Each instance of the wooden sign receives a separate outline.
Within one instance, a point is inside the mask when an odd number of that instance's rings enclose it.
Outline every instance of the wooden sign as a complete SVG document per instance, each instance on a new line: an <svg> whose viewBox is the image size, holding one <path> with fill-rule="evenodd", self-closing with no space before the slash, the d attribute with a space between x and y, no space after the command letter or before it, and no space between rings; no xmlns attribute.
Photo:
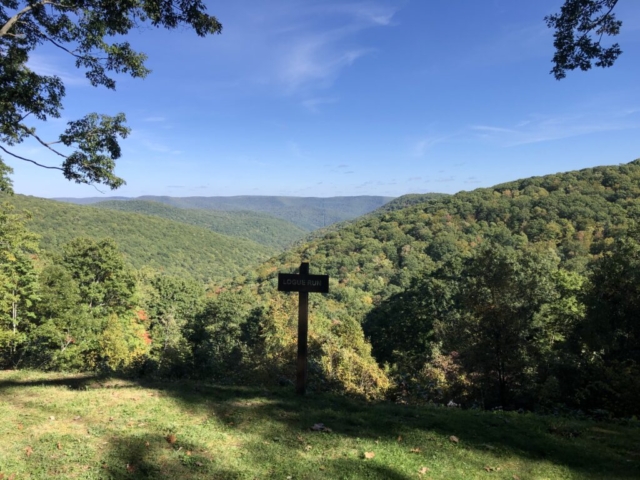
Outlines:
<svg viewBox="0 0 640 480"><path fill-rule="evenodd" d="M323 293L329 292L329 275L309 275L309 263L305 262L300 264L299 274L279 274L278 279L278 291L293 292L299 292L298 333L297 369L296 386L296 393L300 395L304 395L306 390L307 374L308 336L308 292Z"/></svg>
<svg viewBox="0 0 640 480"><path fill-rule="evenodd" d="M328 293L329 289L329 275L306 275L286 274L280 273L278 277L278 291L292 292L305 292Z"/></svg>

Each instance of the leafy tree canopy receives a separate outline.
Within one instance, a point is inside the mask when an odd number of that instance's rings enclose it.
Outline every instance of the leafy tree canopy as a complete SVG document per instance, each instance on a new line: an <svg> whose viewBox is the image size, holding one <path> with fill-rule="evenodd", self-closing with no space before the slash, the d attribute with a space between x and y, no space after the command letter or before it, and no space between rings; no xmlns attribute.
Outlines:
<svg viewBox="0 0 640 480"><path fill-rule="evenodd" d="M116 83L111 73L143 77L151 72L145 66L146 55L134 50L129 43L120 39L134 29L146 25L171 29L181 26L191 27L200 37L221 32L222 26L215 17L208 15L202 0L138 0L124 1L102 0L0 0L0 150L11 157L46 168L60 170L67 179L86 184L104 184L115 190L125 182L114 174L115 162L121 155L118 139L126 137L129 133L123 112L114 116L91 113L80 119L69 122L65 131L54 141L42 139L36 131L36 122L61 117L65 87L61 78L55 75L39 75L27 66L30 54L39 47L50 44L69 54L75 61L75 67L85 69L86 76L92 85L115 89ZM9 148L26 140L33 139L62 158L61 166L44 165L14 153ZM10 190L11 186L6 175L12 171L0 159L0 190ZM69 148L63 151L58 148L59 143Z"/></svg>
<svg viewBox="0 0 640 480"><path fill-rule="evenodd" d="M612 66L622 51L617 43L607 47L602 46L601 42L604 36L614 36L619 34L622 22L616 19L613 11L619 0L566 0L559 13L546 16L545 20L548 26L555 30L554 37L554 46L556 50L553 59L554 66L551 72L558 81L566 76L566 71L579 68L583 71L589 70L593 65L604 68Z"/></svg>

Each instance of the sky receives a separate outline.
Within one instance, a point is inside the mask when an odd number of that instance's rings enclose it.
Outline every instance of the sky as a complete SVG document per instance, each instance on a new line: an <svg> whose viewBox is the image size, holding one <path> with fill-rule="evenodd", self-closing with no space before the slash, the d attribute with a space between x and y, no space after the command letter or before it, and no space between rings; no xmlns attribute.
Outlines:
<svg viewBox="0 0 640 480"><path fill-rule="evenodd" d="M124 141L116 172L128 183L114 192L103 186L78 185L65 180L60 173L3 157L12 167L15 192L42 197L136 196L145 195L195 196L260 195L316 196L369 195L398 196L409 193L441 192L454 193L527 177L603 165L624 164L640 157L640 1L624 0L614 10L624 26L616 40L624 51L612 68L570 72L561 82L550 75L554 39L543 18L558 11L563 0L433 0L364 1L334 0L238 0L222 2L204 1L223 26L223 34L202 38L185 29L171 31L146 27L127 36L134 49L147 53L152 74L143 80L117 76L116 91L91 87L68 54L44 47L33 54L28 65L37 72L60 75L67 87L63 117L36 126L42 138L54 140L69 122L93 111L112 115L125 111L132 134ZM26 142L13 151L51 166L60 163L37 144Z"/></svg>

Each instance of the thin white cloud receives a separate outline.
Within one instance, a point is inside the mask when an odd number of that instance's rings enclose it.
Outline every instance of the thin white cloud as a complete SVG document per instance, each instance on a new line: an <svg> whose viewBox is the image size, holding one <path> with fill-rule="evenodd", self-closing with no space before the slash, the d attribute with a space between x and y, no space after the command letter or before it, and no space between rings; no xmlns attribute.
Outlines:
<svg viewBox="0 0 640 480"><path fill-rule="evenodd" d="M332 84L341 70L351 65L359 58L367 53L368 49L353 49L343 50L329 47L330 41L320 36L316 38L304 39L293 46L284 58L283 64L280 73L280 79L291 93L305 87L316 87L326 88Z"/></svg>
<svg viewBox="0 0 640 480"><path fill-rule="evenodd" d="M148 122L162 122L166 121L166 117L160 116L151 116L143 119L143 121Z"/></svg>
<svg viewBox="0 0 640 480"><path fill-rule="evenodd" d="M608 131L616 131L640 128L640 119L634 118L635 109L627 109L622 112L604 112L600 111L597 115L581 114L558 116L542 116L538 115L517 123L512 127L507 127L491 125L474 125L470 127L476 138L496 143L504 147L509 147L556 140Z"/></svg>
<svg viewBox="0 0 640 480"><path fill-rule="evenodd" d="M314 98L309 98L302 101L300 104L312 113L319 113L320 109L319 107L323 105L333 104L337 102L337 99L328 97L318 97Z"/></svg>
<svg viewBox="0 0 640 480"><path fill-rule="evenodd" d="M277 79L286 89L288 93L329 87L344 69L352 65L360 58L375 50L369 46L358 44L357 35L364 30L377 27L387 27L392 25L392 19L396 12L396 8L378 3L338 3L319 6L312 6L302 3L295 6L289 13L286 32L281 30L272 38L277 56Z"/></svg>
<svg viewBox="0 0 640 480"><path fill-rule="evenodd" d="M59 77L66 86L90 86L89 82L83 74L78 70L73 71L61 68L60 63L64 62L52 62L50 57L35 53L32 52L27 63L27 67L38 74L42 75Z"/></svg>
<svg viewBox="0 0 640 480"><path fill-rule="evenodd" d="M420 158L424 157L429 149L438 144L445 142L458 134L438 135L434 134L430 134L415 141L412 145L410 149L410 155L413 157Z"/></svg>

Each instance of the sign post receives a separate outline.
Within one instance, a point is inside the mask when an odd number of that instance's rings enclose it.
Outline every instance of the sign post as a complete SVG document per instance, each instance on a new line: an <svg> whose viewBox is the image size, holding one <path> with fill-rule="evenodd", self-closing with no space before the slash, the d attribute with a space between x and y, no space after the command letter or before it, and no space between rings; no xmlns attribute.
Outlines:
<svg viewBox="0 0 640 480"><path fill-rule="evenodd" d="M305 394L307 378L308 334L308 292L327 293L329 289L329 279L328 275L309 275L309 263L302 262L299 270L299 274L284 274L280 273L278 277L278 291L292 292L299 291L298 328L297 374L296 379L296 392L299 396Z"/></svg>

